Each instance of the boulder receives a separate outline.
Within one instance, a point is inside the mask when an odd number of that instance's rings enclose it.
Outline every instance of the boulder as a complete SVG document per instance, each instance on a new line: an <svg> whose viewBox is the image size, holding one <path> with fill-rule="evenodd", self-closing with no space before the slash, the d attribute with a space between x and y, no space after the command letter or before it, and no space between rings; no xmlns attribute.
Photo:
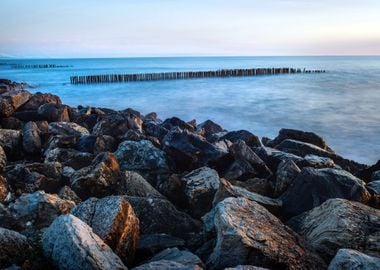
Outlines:
<svg viewBox="0 0 380 270"><path fill-rule="evenodd" d="M53 122L49 124L49 132L54 135L73 136L89 135L89 131L85 128L75 123L69 122Z"/></svg>
<svg viewBox="0 0 380 270"><path fill-rule="evenodd" d="M203 136L208 140L210 140L211 136L216 133L225 131L224 130L220 125L219 125L210 120L205 120L207 121L200 123L202 124L197 125L196 130L198 133L202 133Z"/></svg>
<svg viewBox="0 0 380 270"><path fill-rule="evenodd" d="M299 167L291 160L283 160L278 166L275 179L272 181L273 189L273 196L277 197L283 193L293 182L301 171Z"/></svg>
<svg viewBox="0 0 380 270"><path fill-rule="evenodd" d="M0 116L3 117L8 117L10 116L30 99L31 95L30 93L24 90L20 90L22 91L12 91L6 92L0 95Z"/></svg>
<svg viewBox="0 0 380 270"><path fill-rule="evenodd" d="M58 105L50 103L47 103L40 106L37 111L37 115L40 120L45 120L49 122L69 122L70 120L69 111L69 107L64 105Z"/></svg>
<svg viewBox="0 0 380 270"><path fill-rule="evenodd" d="M107 135L115 137L119 137L124 135L127 131L128 129L132 128L133 124L133 119L132 119L125 115L123 115L119 113L110 113L112 114L103 115L98 117L100 118L97 123L93 128L93 130L92 134L97 136L102 135Z"/></svg>
<svg viewBox="0 0 380 270"><path fill-rule="evenodd" d="M12 117L1 118L0 121L0 125L3 129L7 129L18 130L22 129L22 126L23 124L21 120L17 118L12 116Z"/></svg>
<svg viewBox="0 0 380 270"><path fill-rule="evenodd" d="M200 258L194 254L188 251L184 250L180 250L177 248L168 248L153 256L150 261L150 262L159 261L163 261L161 260L176 262L188 267L192 269L197 266L204 269L204 265Z"/></svg>
<svg viewBox="0 0 380 270"><path fill-rule="evenodd" d="M33 122L29 122L24 125L24 126L22 130L22 143L24 151L29 154L37 154L37 155L41 153L41 143L40 132L38 126Z"/></svg>
<svg viewBox="0 0 380 270"><path fill-rule="evenodd" d="M125 263L129 263L132 261L136 248L139 236L139 221L134 212L131 206L125 198L116 196L112 196L100 199L91 198L80 204L71 211L72 214L88 224L92 229L105 243L111 247L114 251Z"/></svg>
<svg viewBox="0 0 380 270"><path fill-rule="evenodd" d="M306 155L303 159L303 160L297 162L297 167L298 165L301 169L304 167L323 168L336 168L338 167L331 158L317 156L315 155Z"/></svg>
<svg viewBox="0 0 380 270"><path fill-rule="evenodd" d="M38 229L49 226L54 219L59 215L68 213L75 205L73 201L64 200L55 195L48 194L42 191L37 191L37 192L28 194L24 194L20 197L13 203L9 204L9 209L12 215L18 220L22 223L25 228L31 226Z"/></svg>
<svg viewBox="0 0 380 270"><path fill-rule="evenodd" d="M59 197L64 200L68 200L72 201L76 204L78 204L82 201L81 200L75 192L68 186L63 186L60 190L58 194Z"/></svg>
<svg viewBox="0 0 380 270"><path fill-rule="evenodd" d="M327 145L323 138L316 134L312 132L307 132L299 130L291 129L281 129L278 135L274 140L270 141L266 144L267 146L274 147L278 145L284 141L285 140L289 139L307 143L312 144L330 152L333 152Z"/></svg>
<svg viewBox="0 0 380 270"><path fill-rule="evenodd" d="M380 258L378 257L369 256L355 250L349 249L339 249L339 250L329 265L328 270L354 270L352 269L359 270L378 270L380 267Z"/></svg>
<svg viewBox="0 0 380 270"><path fill-rule="evenodd" d="M276 149L303 157L307 155L314 155L322 157L330 158L338 165L344 169L352 173L355 173L363 169L367 168L367 165L361 164L354 161L345 159L340 156L336 154L309 143L300 142L295 140L286 139L276 146Z"/></svg>
<svg viewBox="0 0 380 270"><path fill-rule="evenodd" d="M372 196L371 200L370 205L376 208L380 209L380 180L378 181L373 181L367 184L366 187L369 192Z"/></svg>
<svg viewBox="0 0 380 270"><path fill-rule="evenodd" d="M255 135L248 131L244 130L240 130L238 131L234 131L228 132L219 139L220 140L228 140L234 143L242 140L243 141L249 146L252 147L260 147L261 145L260 139Z"/></svg>
<svg viewBox="0 0 380 270"><path fill-rule="evenodd" d="M6 129L0 129L0 145L3 149L9 159L14 158L18 156L21 148L21 144L22 140L21 131L12 130Z"/></svg>
<svg viewBox="0 0 380 270"><path fill-rule="evenodd" d="M226 150L221 148L206 141L206 139L201 136L192 133L187 130L182 130L174 127L163 139L163 150L167 153L171 160L172 166L176 171L190 171L203 166L207 166L209 162L217 160L227 154Z"/></svg>
<svg viewBox="0 0 380 270"><path fill-rule="evenodd" d="M356 176L366 182L369 182L375 180L380 180L380 178L376 179L374 179L378 177L374 177L374 173L378 171L380 171L380 159L377 163L367 168L363 168L363 169L358 171L355 175Z"/></svg>
<svg viewBox="0 0 380 270"><path fill-rule="evenodd" d="M251 264L272 269L327 269L324 261L317 255L291 230L262 206L255 202L239 197L241 198L227 198L221 202L210 212L202 218L204 222L207 231L211 231L215 230L217 235L215 246L207 262L208 269L221 269L238 265Z"/></svg>
<svg viewBox="0 0 380 270"><path fill-rule="evenodd" d="M45 153L45 162L58 162L62 164L64 166L68 166L78 170L91 164L94 156L90 153L85 152L81 152L73 149L57 148L53 149L48 149Z"/></svg>
<svg viewBox="0 0 380 270"><path fill-rule="evenodd" d="M161 150L154 146L151 142L146 140L135 142L137 141L125 141L121 143L115 153L115 157L116 156L120 164L121 170L128 170L137 172L148 179L153 178L157 175L169 172L165 153Z"/></svg>
<svg viewBox="0 0 380 270"><path fill-rule="evenodd" d="M267 178L273 174L261 158L257 156L253 150L243 141L240 140L234 143L229 147L230 153L233 157L233 163L226 167L222 174L224 178L234 180L239 180L243 181L254 177Z"/></svg>
<svg viewBox="0 0 380 270"><path fill-rule="evenodd" d="M215 206L226 198L231 197L237 197L235 198L241 197L258 203L266 208L271 212L278 215L280 208L281 210L282 203L280 200L267 197L261 195L247 190L238 186L234 186L229 182L225 179L221 178L219 188L215 195L213 203L214 207Z"/></svg>
<svg viewBox="0 0 380 270"><path fill-rule="evenodd" d="M16 264L22 265L27 260L31 258L32 250L31 246L30 246L26 237L17 232L0 227L0 266L2 270L9 266Z"/></svg>
<svg viewBox="0 0 380 270"><path fill-rule="evenodd" d="M76 149L82 152L87 152L91 153L98 154L102 152L113 152L115 151L117 146L116 141L113 137L106 135L97 136L91 135L82 135L79 139L76 146Z"/></svg>
<svg viewBox="0 0 380 270"><path fill-rule="evenodd" d="M161 141L162 141L165 136L169 131L169 130L165 128L153 121L145 121L143 124L143 130L146 135L149 136L157 138Z"/></svg>
<svg viewBox="0 0 380 270"><path fill-rule="evenodd" d="M0 203L5 201L8 195L8 189L6 179L2 176L0 174Z"/></svg>
<svg viewBox="0 0 380 270"><path fill-rule="evenodd" d="M116 191L117 194L137 197L141 197L158 198L164 199L164 197L146 180L139 174L134 172L126 171L122 173L120 185Z"/></svg>
<svg viewBox="0 0 380 270"><path fill-rule="evenodd" d="M81 199L86 199L90 197L103 197L114 194L117 188L121 178L121 174L119 166L115 156L112 153L106 152L100 154L95 158L90 166L81 169L72 174L70 179L71 187Z"/></svg>
<svg viewBox="0 0 380 270"><path fill-rule="evenodd" d="M268 179L256 178L251 178L249 179L244 181L232 180L229 181L232 185L240 187L245 189L251 192L257 193L261 195L268 196L272 196L272 187L270 182Z"/></svg>
<svg viewBox="0 0 380 270"><path fill-rule="evenodd" d="M371 182L372 181L379 181L380 179L380 170L376 170L378 171L374 171L372 174Z"/></svg>
<svg viewBox="0 0 380 270"><path fill-rule="evenodd" d="M195 267L185 265L174 261L162 260L158 261L155 261L146 263L136 267L132 269L135 270L154 270L158 269L167 270L201 270L203 269L198 266L193 266Z"/></svg>
<svg viewBox="0 0 380 270"><path fill-rule="evenodd" d="M276 172L277 170L278 165L283 161L291 160L298 165L298 161L299 162L303 161L303 158L299 156L289 153L284 152L273 148L267 147L256 147L258 148L253 148L254 152L261 158L270 169L271 171Z"/></svg>
<svg viewBox="0 0 380 270"><path fill-rule="evenodd" d="M293 218L287 223L292 229L305 238L308 243L322 256L328 260L331 260L340 248L351 248L369 254L376 256L380 256L380 211L357 202L350 201L343 199L330 199L319 206L299 216Z"/></svg>
<svg viewBox="0 0 380 270"><path fill-rule="evenodd" d="M5 173L5 169L7 164L7 158L5 153L1 145L0 146L0 175L4 173Z"/></svg>
<svg viewBox="0 0 380 270"><path fill-rule="evenodd" d="M45 256L51 260L58 269L76 269L80 270L95 269L127 269L119 257L113 252L111 248L102 241L92 230L86 223L72 215L64 215L57 218L45 232L44 232L42 241L43 249Z"/></svg>
<svg viewBox="0 0 380 270"><path fill-rule="evenodd" d="M268 268L256 267L257 266L247 265L241 265L234 267L230 267L223 269L226 270L269 270Z"/></svg>
<svg viewBox="0 0 380 270"><path fill-rule="evenodd" d="M331 198L341 198L364 203L368 203L371 197L364 184L362 181L346 171L328 168L320 169L304 168L293 182L293 184L279 197L283 202L283 208L286 216L291 217L302 213L320 205L325 201Z"/></svg>
<svg viewBox="0 0 380 270"><path fill-rule="evenodd" d="M168 201L164 199L139 197L124 196L132 206L140 222L140 230L141 234L150 234L165 233L169 235L185 239L194 237L194 234L198 234L201 229L201 225L199 221L193 219L188 215L179 211Z"/></svg>
<svg viewBox="0 0 380 270"><path fill-rule="evenodd" d="M187 207L189 207L193 216L198 217L202 216L212 209L212 202L215 194L219 187L220 180L217 172L210 168L206 167L202 167L191 172L185 175L182 179L183 192L187 202Z"/></svg>
<svg viewBox="0 0 380 270"><path fill-rule="evenodd" d="M49 103L57 105L61 105L62 103L59 97L55 95L47 93L37 93L33 95L32 95L28 101L22 106L21 110L38 110L38 108L42 105Z"/></svg>
<svg viewBox="0 0 380 270"><path fill-rule="evenodd" d="M136 251L136 258L142 261L147 258L151 258L155 254L156 254L165 249L168 248L180 247L180 248L185 246L185 242L183 239L165 234L160 233L158 234L151 234L141 235L139 239Z"/></svg>
<svg viewBox="0 0 380 270"><path fill-rule="evenodd" d="M189 124L182 120L176 117L172 117L172 118L167 119L160 125L163 127L167 129L167 130L171 130L173 127L177 127L183 130L187 130L191 132L194 132L195 130L194 126Z"/></svg>

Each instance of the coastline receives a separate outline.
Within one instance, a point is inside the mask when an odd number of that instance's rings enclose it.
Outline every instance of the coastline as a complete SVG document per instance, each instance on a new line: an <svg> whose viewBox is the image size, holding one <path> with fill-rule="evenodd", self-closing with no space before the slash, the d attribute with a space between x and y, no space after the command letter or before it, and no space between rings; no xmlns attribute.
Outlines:
<svg viewBox="0 0 380 270"><path fill-rule="evenodd" d="M324 269L343 248L351 248L367 254L380 255L380 247L374 251L351 241L352 234L347 236L333 248L308 237L306 232L317 227L318 214L325 215L342 210L351 227L359 226L358 241L369 238L369 233L361 228L370 225L374 228L380 224L380 194L379 186L372 183L380 181L380 164L366 165L341 157L333 151L319 135L311 132L282 128L276 138L260 138L246 130L227 131L220 125L209 120L201 123L184 121L176 117L161 120L155 112L144 115L130 108L118 111L106 108L72 107L63 104L58 96L52 94L30 93L22 88L26 85L0 79L0 227L14 231L8 237L20 244L9 252L0 262L7 266L15 264L31 269L47 269L54 267L73 266L79 262L93 269L98 262L120 270L129 267L168 267L167 261L196 269L222 269L248 263L269 268L280 266L289 269ZM353 217L358 214L363 220L371 214L377 218L360 223ZM79 252L90 252L94 260L90 262ZM339 238L336 231L331 236L331 242ZM84 245L87 240L94 248ZM261 256L255 256L253 250Z"/></svg>

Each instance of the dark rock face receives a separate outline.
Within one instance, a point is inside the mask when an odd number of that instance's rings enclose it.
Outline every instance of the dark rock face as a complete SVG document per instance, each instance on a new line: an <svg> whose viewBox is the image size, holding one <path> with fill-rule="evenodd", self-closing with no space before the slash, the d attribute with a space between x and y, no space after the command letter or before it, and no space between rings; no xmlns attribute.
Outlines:
<svg viewBox="0 0 380 270"><path fill-rule="evenodd" d="M352 248L376 256L380 256L380 211L357 202L348 201L343 199L330 199L321 205L299 216L295 217L288 222L289 226L298 233L305 238L308 243L320 254L329 260L333 257L340 248Z"/></svg>
<svg viewBox="0 0 380 270"><path fill-rule="evenodd" d="M212 135L216 133L223 132L224 130L221 126L217 124L210 120L206 120L206 121L198 125L197 124L196 130L197 132L202 134L209 142L210 140Z"/></svg>
<svg viewBox="0 0 380 270"><path fill-rule="evenodd" d="M89 131L85 128L75 123L69 122L53 122L49 124L49 132L54 135L74 136L88 135Z"/></svg>
<svg viewBox="0 0 380 270"><path fill-rule="evenodd" d="M340 249L334 258L329 265L328 270L342 270L346 269L369 270L375 270L379 269L380 263L380 258L376 257L369 256L355 250L349 249Z"/></svg>
<svg viewBox="0 0 380 270"><path fill-rule="evenodd" d="M193 125L191 125L180 119L176 117L171 117L173 118L166 119L162 124L162 126L168 130L170 130L174 127L177 127L183 130L187 130L191 132L194 132L195 129Z"/></svg>
<svg viewBox="0 0 380 270"><path fill-rule="evenodd" d="M145 121L143 124L143 130L147 136L150 136L158 138L161 141L169 131L165 128L153 121Z"/></svg>
<svg viewBox="0 0 380 270"><path fill-rule="evenodd" d="M161 234L155 234L141 235L138 244L136 251L136 259L141 259L150 258L154 255L167 248L181 247L185 247L185 242L183 239L160 233Z"/></svg>
<svg viewBox="0 0 380 270"><path fill-rule="evenodd" d="M24 90L20 90L22 91L12 91L6 92L0 95L0 116L4 117L8 117L10 116L30 99L31 95L30 93Z"/></svg>
<svg viewBox="0 0 380 270"><path fill-rule="evenodd" d="M164 199L164 195L163 197L154 187L150 185L148 181L143 178L142 176L137 173L128 171L126 171L121 175L120 186L116 192L117 194L131 196L136 197L140 197L159 198Z"/></svg>
<svg viewBox="0 0 380 270"><path fill-rule="evenodd" d="M14 158L18 156L21 148L22 136L20 131L3 129L0 129L0 146L2 147L6 154L9 159Z"/></svg>
<svg viewBox="0 0 380 270"><path fill-rule="evenodd" d="M86 152L91 153L98 154L102 152L113 152L116 150L117 144L116 146L116 141L113 137L106 135L97 136L91 135L84 135L79 138L79 139L76 146L76 149L82 152Z"/></svg>
<svg viewBox="0 0 380 270"><path fill-rule="evenodd" d="M101 153L95 158L90 166L84 168L77 171L72 175L70 180L72 189L76 192L81 199L86 199L92 196L99 197L103 197L114 194L116 190L116 185L120 182L121 176L119 165L115 156L111 153Z"/></svg>
<svg viewBox="0 0 380 270"><path fill-rule="evenodd" d="M102 199L90 198L73 209L71 213L87 223L92 229L106 244L110 246L119 257L126 263L131 262L135 252L139 236L139 221L127 200L121 197L111 196Z"/></svg>
<svg viewBox="0 0 380 270"><path fill-rule="evenodd" d="M38 126L33 122L27 122L23 128L22 133L22 143L24 151L28 153L29 154L39 154L41 151L41 143L40 132Z"/></svg>
<svg viewBox="0 0 380 270"><path fill-rule="evenodd" d="M115 137L120 137L124 135L129 129L141 129L142 120L138 117L131 114L118 114L114 113L102 116L101 116L97 123L93 129L93 135L109 135Z"/></svg>
<svg viewBox="0 0 380 270"><path fill-rule="evenodd" d="M6 179L2 176L0 174L0 203L4 201L8 195L8 189Z"/></svg>
<svg viewBox="0 0 380 270"><path fill-rule="evenodd" d="M14 264L22 265L27 259L30 259L32 253L32 249L28 242L26 237L14 231L3 228L0 228L0 268L4 269Z"/></svg>
<svg viewBox="0 0 380 270"><path fill-rule="evenodd" d="M328 168L326 169L322 169L304 168L294 181L292 185L282 194L280 198L283 202L283 206L286 216L294 216L302 213L320 205L325 201L331 198L342 198L360 202L367 203L370 199L370 194L366 189L362 181L346 171Z"/></svg>
<svg viewBox="0 0 380 270"><path fill-rule="evenodd" d="M164 199L137 197L124 196L132 206L140 222L140 230L141 234L150 234L163 233L185 239L192 237L194 233L199 233L201 229L201 224L186 214L177 210L170 202Z"/></svg>
<svg viewBox="0 0 380 270"><path fill-rule="evenodd" d="M203 218L207 231L215 230L217 234L217 242L207 262L208 269L221 269L238 265L250 264L277 269L326 269L324 261L306 247L302 240L279 220L268 212L265 208L254 202L243 198L228 198L221 202L209 213Z"/></svg>
<svg viewBox="0 0 380 270"><path fill-rule="evenodd" d="M55 95L49 94L37 93L33 95L32 95L28 101L22 106L21 110L27 110L25 111L32 110L38 110L38 109L40 106L48 103L57 105L61 105L62 103L59 97Z"/></svg>
<svg viewBox="0 0 380 270"><path fill-rule="evenodd" d="M62 187L58 194L59 197L64 200L68 200L72 201L76 204L78 204L82 201L81 200L73 190L68 186L63 186L65 187Z"/></svg>
<svg viewBox="0 0 380 270"><path fill-rule="evenodd" d="M242 140L243 141L249 146L254 147L260 147L261 145L260 139L255 135L248 131L244 130L240 130L238 131L234 131L228 132L219 139L220 140L228 140L234 143L235 142Z"/></svg>
<svg viewBox="0 0 380 270"><path fill-rule="evenodd" d="M5 170L7 162L7 158L5 153L1 145L0 146L0 174L6 173L5 172Z"/></svg>
<svg viewBox="0 0 380 270"><path fill-rule="evenodd" d="M70 121L69 110L68 106L62 105L58 105L50 103L47 103L40 106L37 111L38 118L42 120L45 120L49 122L66 122Z"/></svg>
<svg viewBox="0 0 380 270"><path fill-rule="evenodd" d="M366 182L371 182L369 181L376 180L380 180L380 178L378 179L374 179L373 176L373 175L375 172L380 170L380 159L377 163L367 168L365 168L357 172L355 175L356 176Z"/></svg>
<svg viewBox="0 0 380 270"><path fill-rule="evenodd" d="M275 180L272 182L273 186L273 194L276 198L277 197L283 193L293 182L301 171L299 167L291 160L283 160L279 165L277 169L276 176Z"/></svg>
<svg viewBox="0 0 380 270"><path fill-rule="evenodd" d="M163 142L163 148L170 158L173 166L175 170L180 171L190 171L203 166L207 166L210 161L214 161L222 157L227 154L225 150L210 143L206 141L206 139L201 136L197 135L186 130L182 130L177 128L172 130L164 137Z"/></svg>
<svg viewBox="0 0 380 270"><path fill-rule="evenodd" d="M124 265L119 257L112 251L110 247L103 242L92 230L88 225L79 219L71 215L64 215L57 218L44 233L42 243L45 256L51 260L57 268L62 269L116 269L128 269Z"/></svg>
<svg viewBox="0 0 380 270"><path fill-rule="evenodd" d="M71 167L75 169L80 169L82 168L90 165L93 159L93 155L89 153L83 152L78 151L74 149L54 148L54 149L46 151L45 154L45 162L58 162L62 164L63 166L67 166Z"/></svg>

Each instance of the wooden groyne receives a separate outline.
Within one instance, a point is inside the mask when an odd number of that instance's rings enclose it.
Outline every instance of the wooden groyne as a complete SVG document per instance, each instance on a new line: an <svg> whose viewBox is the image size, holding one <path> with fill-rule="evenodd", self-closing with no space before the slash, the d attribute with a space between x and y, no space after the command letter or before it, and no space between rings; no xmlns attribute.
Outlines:
<svg viewBox="0 0 380 270"><path fill-rule="evenodd" d="M127 82L146 81L169 80L174 80L198 78L236 77L268 75L290 74L299 73L319 73L326 72L323 70L312 70L289 68L256 68L252 69L226 69L214 71L177 72L152 73L132 74L110 74L98 75L76 76L69 77L72 84L89 84L104 83Z"/></svg>
<svg viewBox="0 0 380 270"><path fill-rule="evenodd" d="M64 68L73 67L69 65L64 65L46 64L41 64L27 65L19 64L15 64L10 66L15 69L42 69L59 68Z"/></svg>

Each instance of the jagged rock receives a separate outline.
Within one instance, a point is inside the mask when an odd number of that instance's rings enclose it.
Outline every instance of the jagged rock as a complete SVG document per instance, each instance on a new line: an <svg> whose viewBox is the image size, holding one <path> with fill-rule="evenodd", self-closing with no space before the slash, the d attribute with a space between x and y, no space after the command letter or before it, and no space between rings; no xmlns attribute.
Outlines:
<svg viewBox="0 0 380 270"><path fill-rule="evenodd" d="M219 132L223 132L224 130L221 126L217 124L210 120L205 120L207 121L200 123L202 124L197 125L196 130L198 133L203 131L203 136L208 140L210 139L212 135Z"/></svg>
<svg viewBox="0 0 380 270"><path fill-rule="evenodd" d="M22 129L22 124L23 124L21 120L17 118L12 116L12 117L1 118L0 121L0 125L3 129L7 129L18 130Z"/></svg>
<svg viewBox="0 0 380 270"><path fill-rule="evenodd" d="M301 171L299 167L291 160L283 160L279 165L277 169L276 176L275 180L272 182L273 186L273 196L277 197L283 193L293 182Z"/></svg>
<svg viewBox="0 0 380 270"><path fill-rule="evenodd" d="M69 114L69 110L68 106L62 105L58 105L50 103L47 103L40 106L37 111L38 118L42 120L45 120L49 122L69 122L70 120Z"/></svg>
<svg viewBox="0 0 380 270"><path fill-rule="evenodd" d="M350 248L376 256L380 256L380 211L357 202L350 201L343 199L330 199L319 206L307 212L288 221L288 225L294 230L306 239L317 252L329 260L333 257L340 248Z"/></svg>
<svg viewBox="0 0 380 270"><path fill-rule="evenodd" d="M175 247L176 248L168 248L162 251L151 258L150 262L159 261L163 261L161 260L176 262L181 264L192 269L197 266L203 269L204 265L200 258L194 254L188 251L184 250L179 250L179 249Z"/></svg>
<svg viewBox="0 0 380 270"><path fill-rule="evenodd" d="M92 229L106 244L110 246L119 257L125 262L131 262L133 258L136 249L139 236L139 221L134 212L131 206L125 198L116 196L112 196L100 199L91 198L80 204L71 211L71 213L87 223Z"/></svg>
<svg viewBox="0 0 380 270"><path fill-rule="evenodd" d="M176 117L172 117L165 120L162 124L162 126L168 130L170 130L174 127L178 127L183 130L187 130L191 132L194 132L195 128L191 125L180 119Z"/></svg>
<svg viewBox="0 0 380 270"><path fill-rule="evenodd" d="M201 136L192 133L187 130L183 130L176 128L178 129L173 129L164 137L163 142L163 149L168 155L171 159L174 169L178 171L189 171L193 170L202 166L206 166L210 162L218 159L227 154L227 152L223 149L206 141L206 139Z"/></svg>
<svg viewBox="0 0 380 270"><path fill-rule="evenodd" d="M332 168L337 167L332 159L326 157L322 157L314 155L306 155L303 160L297 162L297 166L298 166L301 168L305 167L322 168Z"/></svg>
<svg viewBox="0 0 380 270"><path fill-rule="evenodd" d="M13 230L19 231L23 230L23 224L12 215L8 208L1 203L0 204L0 227L1 227Z"/></svg>
<svg viewBox="0 0 380 270"><path fill-rule="evenodd" d="M260 139L255 135L248 131L244 130L240 130L238 131L234 131L228 132L219 139L220 140L228 140L234 143L239 141L241 140L245 142L248 146L255 147L260 147L261 145Z"/></svg>
<svg viewBox="0 0 380 270"><path fill-rule="evenodd" d="M3 228L0 228L0 267L3 269L14 264L18 264L22 265L25 261L31 258L32 250L31 246L30 246L26 237L22 235L17 232Z"/></svg>
<svg viewBox="0 0 380 270"><path fill-rule="evenodd" d="M180 263L173 261L163 260L159 260L161 261L155 261L144 264L137 267L133 268L133 270L154 270L158 269L167 270L202 270L202 268L195 266L193 267L184 265Z"/></svg>
<svg viewBox="0 0 380 270"><path fill-rule="evenodd" d="M278 165L283 161L291 160L296 163L300 162L304 159L303 158L293 154L284 152L273 148L267 147L258 147L253 149L256 154L265 162L270 169L270 170L274 172L277 171Z"/></svg>
<svg viewBox="0 0 380 270"><path fill-rule="evenodd" d="M376 270L380 269L380 258L378 257L369 256L355 250L349 249L340 249L337 253L334 258L329 265L328 270Z"/></svg>
<svg viewBox="0 0 380 270"><path fill-rule="evenodd" d="M148 234L146 235L141 235L137 245L136 254L136 258L151 258L155 254L167 248L180 247L184 247L186 242L182 239L165 234Z"/></svg>
<svg viewBox="0 0 380 270"><path fill-rule="evenodd" d="M234 143L229 147L230 155L232 155L234 160L232 164L227 167L222 174L224 178L235 180L239 180L243 181L255 177L267 178L272 174L270 170L266 165L262 159L256 155L254 151L243 141L240 140Z"/></svg>
<svg viewBox="0 0 380 270"><path fill-rule="evenodd" d="M168 172L168 167L165 153L161 150L154 146L151 142L146 140L136 142L134 141L125 141L120 144L115 154L120 164L121 170L128 170L137 172L148 179L148 181L151 176L154 177L159 174L166 173Z"/></svg>
<svg viewBox="0 0 380 270"><path fill-rule="evenodd" d="M6 179L2 176L0 174L0 203L3 202L4 202L8 195L8 189Z"/></svg>
<svg viewBox="0 0 380 270"><path fill-rule="evenodd" d="M225 179L221 178L219 188L215 195L213 203L214 207L215 206L226 198L231 197L242 197L258 203L265 207L271 212L277 214L281 208L282 204L280 200L267 197L261 195L256 193L251 192L240 187L234 186Z"/></svg>
<svg viewBox="0 0 380 270"><path fill-rule="evenodd" d="M304 168L291 185L280 197L283 202L283 208L287 216L291 217L302 213L320 205L325 201L331 198L342 198L365 203L369 202L371 196L365 187L364 182L354 176L346 171L328 168L322 169Z"/></svg>
<svg viewBox="0 0 380 270"><path fill-rule="evenodd" d="M219 187L220 180L217 171L207 167L203 167L186 174L182 179L183 192L187 202L187 205L191 210L192 215L196 217L200 217L212 209L212 202L215 194Z"/></svg>
<svg viewBox="0 0 380 270"><path fill-rule="evenodd" d="M223 269L226 270L269 270L268 268L256 267L257 266L247 265L241 265L234 267L230 267Z"/></svg>
<svg viewBox="0 0 380 270"><path fill-rule="evenodd" d="M18 155L19 151L21 148L22 137L21 136L21 131L12 130L4 129L0 129L0 146L2 147L6 154L8 158L12 158Z"/></svg>
<svg viewBox="0 0 380 270"><path fill-rule="evenodd" d="M268 142L266 146L274 147L279 144L288 139L294 140L307 143L312 144L318 147L333 153L333 151L327 145L323 138L316 134L312 132L307 132L299 130L291 129L281 129L279 132L278 136L273 140Z"/></svg>
<svg viewBox="0 0 380 270"><path fill-rule="evenodd" d="M90 165L93 159L93 155L91 153L83 152L82 152L72 149L56 148L49 150L45 151L45 162L60 162L63 166L67 166L71 167L75 169L80 169L82 168Z"/></svg>
<svg viewBox="0 0 380 270"><path fill-rule="evenodd" d="M91 135L84 135L79 138L79 139L76 146L76 149L82 152L87 152L91 153L98 154L102 152L113 152L115 151L117 146L116 141L113 137L106 135L97 136Z"/></svg>
<svg viewBox="0 0 380 270"><path fill-rule="evenodd" d="M331 159L338 165L344 169L352 173L358 172L360 170L367 168L367 165L361 164L354 161L345 159L338 155L318 147L312 144L308 143L301 142L294 140L286 139L276 146L276 149L303 157L307 155L314 155L322 157L326 157Z"/></svg>
<svg viewBox="0 0 380 270"><path fill-rule="evenodd" d="M117 190L116 193L120 195L124 195L131 196L140 197L159 198L164 199L164 197L146 180L139 174L134 172L129 171L125 171L122 175L120 182L120 186Z"/></svg>
<svg viewBox="0 0 380 270"><path fill-rule="evenodd" d="M81 169L72 174L70 181L72 189L76 192L81 199L86 199L92 196L97 197L103 197L114 194L117 188L117 184L120 182L121 176L120 168L115 156L112 153L106 152L100 154L95 158L90 166Z"/></svg>
<svg viewBox="0 0 380 270"><path fill-rule="evenodd" d="M11 213L17 220L21 221L24 227L32 226L37 229L49 226L54 219L59 215L68 213L75 205L75 203L67 200L63 200L56 195L48 194L42 191L38 191L33 193L28 194L24 194L20 197L13 203L9 207Z"/></svg>
<svg viewBox="0 0 380 270"><path fill-rule="evenodd" d="M89 131L85 128L75 123L69 122L53 122L49 124L49 132L53 134L54 135L75 136L88 135Z"/></svg>
<svg viewBox="0 0 380 270"><path fill-rule="evenodd" d="M19 164L14 167L8 171L7 176L7 181L10 186L15 192L19 193L30 193L38 190L42 190L53 193L58 191L63 184L62 173L62 165L56 161L51 163L41 163Z"/></svg>
<svg viewBox="0 0 380 270"><path fill-rule="evenodd" d="M72 120L72 122L76 123L79 125L84 127L92 133L93 129L97 122L98 118L99 115L95 113L96 114L85 114L75 115ZM103 112L102 116L104 114Z"/></svg>
<svg viewBox="0 0 380 270"><path fill-rule="evenodd" d="M227 198L216 206L213 210L203 217L206 230L211 231L216 230L217 236L217 241L212 253L207 262L208 269L222 269L225 267L232 267L241 264L251 264L276 269L325 269L326 265L322 259L311 251L302 240L278 219L257 203L244 198Z"/></svg>
<svg viewBox="0 0 380 270"><path fill-rule="evenodd" d="M355 175L356 176L366 182L369 182L375 180L380 180L380 176L378 179L374 179L373 175L376 171L380 171L380 159L377 163L367 168L365 168L357 172Z"/></svg>
<svg viewBox="0 0 380 270"><path fill-rule="evenodd" d="M7 164L7 158L5 153L1 145L0 146L0 174L1 174L5 173L5 169Z"/></svg>
<svg viewBox="0 0 380 270"><path fill-rule="evenodd" d="M0 95L0 116L4 117L8 117L10 116L18 109L30 99L31 95L30 93L24 90L20 90L22 91L12 91L6 92Z"/></svg>
<svg viewBox="0 0 380 270"><path fill-rule="evenodd" d="M62 104L61 99L57 96L52 94L46 93L37 93L33 95L32 95L28 101L22 106L21 110L38 110L38 108L42 105L47 103L51 103L56 105L60 105Z"/></svg>
<svg viewBox="0 0 380 270"><path fill-rule="evenodd" d="M159 125L153 121L148 121L143 123L143 130L147 136L151 136L157 138L161 141L169 131L170 130L168 130L160 125Z"/></svg>
<svg viewBox="0 0 380 270"><path fill-rule="evenodd" d="M40 154L41 150L41 143L40 132L35 122L29 122L23 127L22 132L22 142L24 151L29 154Z"/></svg>
<svg viewBox="0 0 380 270"><path fill-rule="evenodd" d="M141 234L150 234L163 233L185 239L193 237L195 233L199 233L201 229L201 223L193 219L188 215L179 211L168 201L164 199L152 198L138 197L124 196L132 206L136 214L140 221L140 230Z"/></svg>
<svg viewBox="0 0 380 270"><path fill-rule="evenodd" d="M42 241L44 253L47 258L51 259L57 268L62 269L76 269L80 270L95 269L101 270L102 269L128 269L124 265L119 257L112 251L110 247L103 242L92 230L88 225L79 219L72 215L64 215L57 218L45 232L44 232Z"/></svg>
<svg viewBox="0 0 380 270"><path fill-rule="evenodd" d="M370 203L370 205L376 208L380 209L380 180L378 181L373 181L367 184L366 187L372 197Z"/></svg>
<svg viewBox="0 0 380 270"><path fill-rule="evenodd" d="M244 181L232 180L229 181L232 185L240 187L245 189L251 192L257 193L261 195L268 196L272 196L272 187L268 179L256 178L251 178L249 179Z"/></svg>
<svg viewBox="0 0 380 270"><path fill-rule="evenodd" d="M97 124L94 126L92 134L97 136L100 135L109 135L115 137L123 136L127 131L127 130L136 126L136 122L140 122L133 116L120 114L118 113L114 113L106 115L100 116L100 120L98 120Z"/></svg>
<svg viewBox="0 0 380 270"><path fill-rule="evenodd" d="M380 179L380 170L373 172L372 176L371 181L379 181Z"/></svg>
<svg viewBox="0 0 380 270"><path fill-rule="evenodd" d="M75 192L68 186L63 186L65 187L62 187L58 194L59 197L64 200L68 200L72 201L77 204L78 204L82 201L81 200Z"/></svg>

